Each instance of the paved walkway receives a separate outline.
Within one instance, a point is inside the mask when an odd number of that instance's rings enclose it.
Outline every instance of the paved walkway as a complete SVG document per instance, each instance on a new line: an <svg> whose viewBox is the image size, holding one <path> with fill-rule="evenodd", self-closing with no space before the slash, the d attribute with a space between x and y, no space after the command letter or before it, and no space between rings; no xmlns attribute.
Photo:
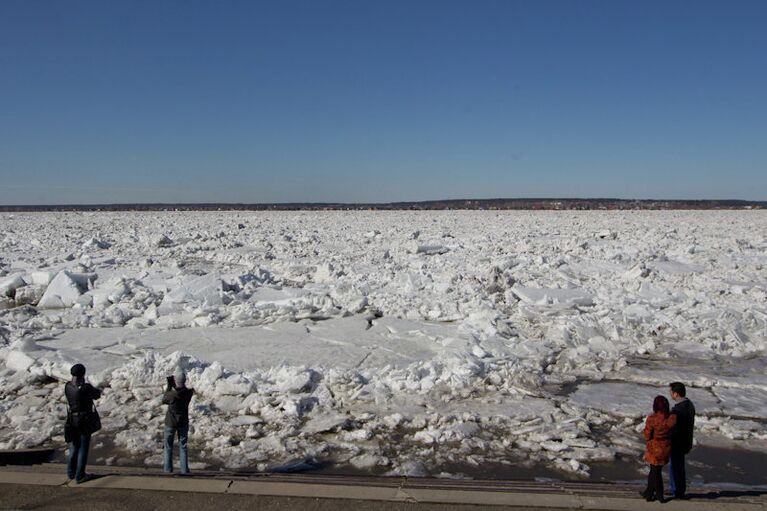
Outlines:
<svg viewBox="0 0 767 511"><path fill-rule="evenodd" d="M67 497L78 496L72 507L83 504L90 496L99 499L100 505L110 509L136 509L135 505L129 505L123 494L138 498L142 492L160 492L176 503L182 498L213 502L211 508L197 506L196 509L216 509L214 495L251 498L243 501L253 505L252 497L256 496L261 507L271 502L280 509L282 499L304 500L300 507L306 509L328 509L327 505L335 502L334 507L353 509L362 501L368 501L372 509L463 509L467 506L479 506L483 508L625 510L658 509L658 503L646 503L636 494L641 487L625 484L463 480L334 476L311 474L258 474L210 472L198 472L191 476L167 476L155 469L97 466L89 467L98 478L79 485L67 479L64 466L59 463L27 466L0 466L0 509L32 508L47 509L44 505L12 501L5 497L12 485L32 498L36 495L48 495L59 509L66 507ZM767 511L767 491L711 490L700 491L692 488L690 500L669 502L668 509L698 511ZM114 501L107 505L104 495L114 495ZM35 493L33 486L48 487Z"/></svg>

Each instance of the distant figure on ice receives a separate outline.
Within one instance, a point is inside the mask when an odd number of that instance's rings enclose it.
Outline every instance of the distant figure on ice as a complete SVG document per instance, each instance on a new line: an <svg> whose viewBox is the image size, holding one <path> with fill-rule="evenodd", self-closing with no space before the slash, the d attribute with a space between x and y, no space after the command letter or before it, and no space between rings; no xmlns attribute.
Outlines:
<svg viewBox="0 0 767 511"><path fill-rule="evenodd" d="M684 384L680 382L674 382L669 385L671 398L676 402L670 413L676 417L676 427L672 435L671 441L672 445L669 469L669 487L675 498L680 499L686 499L686 476L685 457L690 451L693 445L693 433L695 417L695 408L693 404L686 396L686 389Z"/></svg>
<svg viewBox="0 0 767 511"><path fill-rule="evenodd" d="M162 402L168 406L165 419L164 440L164 471L169 474L174 470L172 461L174 438L178 434L179 444L179 454L180 474L189 474L187 446L189 425L188 408L195 390L186 387L186 374L180 369L175 375L167 377L167 387L163 397Z"/></svg>
<svg viewBox="0 0 767 511"><path fill-rule="evenodd" d="M650 470L646 489L640 493L648 502L656 500L665 502L663 491L662 468L669 460L671 449L671 436L676 423L677 417L670 414L669 403L665 397L660 395L655 397L653 404L653 414L647 417L643 434L646 441L645 459L650 466Z"/></svg>
<svg viewBox="0 0 767 511"><path fill-rule="evenodd" d="M100 398L101 391L85 381L86 367L79 363L71 367L72 380L65 384L65 394L68 404L67 420L65 424L65 440L70 443L67 462L67 474L70 479L74 479L78 484L91 479L93 475L85 473L91 437L93 433L101 429L101 422L93 401Z"/></svg>

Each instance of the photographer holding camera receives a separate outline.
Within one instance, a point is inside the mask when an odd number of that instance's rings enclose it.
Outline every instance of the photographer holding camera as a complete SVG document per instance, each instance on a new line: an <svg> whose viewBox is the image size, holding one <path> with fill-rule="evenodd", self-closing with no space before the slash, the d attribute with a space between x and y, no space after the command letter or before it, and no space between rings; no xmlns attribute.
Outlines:
<svg viewBox="0 0 767 511"><path fill-rule="evenodd" d="M186 387L186 374L180 369L175 376L168 376L166 390L161 401L168 406L165 419L164 440L164 472L170 473L174 470L172 461L174 438L178 434L179 442L179 452L180 474L189 474L187 445L189 424L188 413L188 407L195 390Z"/></svg>
<svg viewBox="0 0 767 511"><path fill-rule="evenodd" d="M67 474L69 479L74 479L78 484L87 481L94 476L85 472L88 457L91 435L101 429L101 422L93 401L101 398L101 390L93 386L85 380L86 367L82 364L78 363L71 367L72 380L65 384L65 394L68 406L67 418L64 429L65 439L69 444L69 448L67 460Z"/></svg>

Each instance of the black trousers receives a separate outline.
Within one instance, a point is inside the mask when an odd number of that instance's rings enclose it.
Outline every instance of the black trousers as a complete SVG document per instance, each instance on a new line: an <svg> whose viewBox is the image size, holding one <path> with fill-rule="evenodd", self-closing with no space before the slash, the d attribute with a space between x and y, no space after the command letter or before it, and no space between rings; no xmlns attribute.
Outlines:
<svg viewBox="0 0 767 511"><path fill-rule="evenodd" d="M648 475L647 490L648 497L649 496L659 500L663 499L663 492L662 465L650 465L650 471Z"/></svg>
<svg viewBox="0 0 767 511"><path fill-rule="evenodd" d="M675 496L680 497L684 496L686 492L686 478L685 453L681 452L673 452L672 450L670 457L670 469L671 487Z"/></svg>

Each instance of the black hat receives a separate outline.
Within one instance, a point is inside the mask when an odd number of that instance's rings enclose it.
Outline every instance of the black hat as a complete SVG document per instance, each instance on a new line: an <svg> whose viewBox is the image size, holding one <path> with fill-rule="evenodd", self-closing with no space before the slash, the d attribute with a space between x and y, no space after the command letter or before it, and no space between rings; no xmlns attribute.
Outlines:
<svg viewBox="0 0 767 511"><path fill-rule="evenodd" d="M86 367L82 364L79 363L72 366L70 372L72 376L79 377L84 377L86 372Z"/></svg>

